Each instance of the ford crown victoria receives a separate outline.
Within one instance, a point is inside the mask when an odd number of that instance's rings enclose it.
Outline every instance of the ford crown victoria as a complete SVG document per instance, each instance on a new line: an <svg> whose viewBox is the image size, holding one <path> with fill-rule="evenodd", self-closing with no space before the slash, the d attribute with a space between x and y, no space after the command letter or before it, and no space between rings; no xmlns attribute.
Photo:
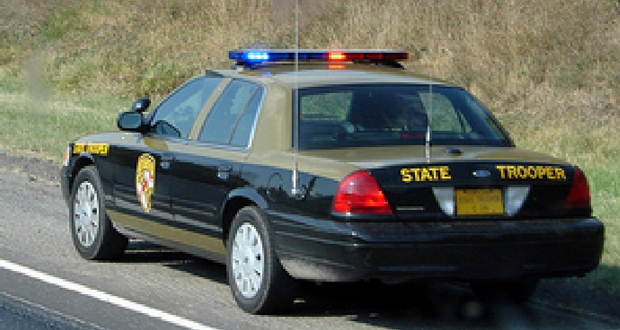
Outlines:
<svg viewBox="0 0 620 330"><path fill-rule="evenodd" d="M69 224L76 250L86 259L114 259L124 254L129 238L140 238L224 263L234 298L242 309L251 313L269 313L291 306L299 280L325 282L443 280L470 283L475 293L501 292L516 300L525 302L533 293L539 279L582 276L596 268L602 256L604 225L592 215L587 177L577 166L547 155L517 148L499 122L465 89L408 73L400 63L408 54L396 51L334 51L236 50L228 54L235 63L232 69L207 71L187 81L148 113L149 98L138 99L129 111L118 116L119 131L83 137L69 144L62 171L62 188L69 210Z"/></svg>

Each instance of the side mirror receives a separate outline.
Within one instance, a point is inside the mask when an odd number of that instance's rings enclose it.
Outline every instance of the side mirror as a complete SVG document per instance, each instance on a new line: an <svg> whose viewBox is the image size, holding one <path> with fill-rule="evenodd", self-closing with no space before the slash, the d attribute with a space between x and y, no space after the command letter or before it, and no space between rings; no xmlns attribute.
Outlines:
<svg viewBox="0 0 620 330"><path fill-rule="evenodd" d="M143 115L139 112L131 111L129 112L124 112L120 114L117 119L117 125L120 130L125 131L139 131L143 124Z"/></svg>
<svg viewBox="0 0 620 330"><path fill-rule="evenodd" d="M146 97L142 97L133 102L131 109L131 111L135 112L142 113L146 110L147 110L151 103L150 99Z"/></svg>

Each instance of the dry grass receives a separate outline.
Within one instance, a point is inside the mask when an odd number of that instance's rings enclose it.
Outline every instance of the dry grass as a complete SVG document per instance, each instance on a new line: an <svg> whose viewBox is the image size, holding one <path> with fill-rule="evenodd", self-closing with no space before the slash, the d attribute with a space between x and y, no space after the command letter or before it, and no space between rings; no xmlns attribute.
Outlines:
<svg viewBox="0 0 620 330"><path fill-rule="evenodd" d="M397 0L307 0L300 2L300 46L308 48L398 48L412 52L414 59L409 66L413 69L465 85L498 110L509 104L519 108L536 109L523 102L523 97L542 83L565 89L619 87L620 81L608 72L619 71L618 2L610 0L564 2L560 0L518 2L485 0L439 1ZM1 18L7 22L2 31L8 41L0 44L5 52L1 61L20 69L29 52L36 50L46 59L46 76L56 87L77 92L99 92L133 96L149 92L164 93L181 80L206 68L227 64L226 50L249 45L263 45L289 48L294 46L294 6L292 0L243 0L97 1L41 1L45 6L23 0L5 0L9 9ZM16 41L27 47L15 46Z"/></svg>

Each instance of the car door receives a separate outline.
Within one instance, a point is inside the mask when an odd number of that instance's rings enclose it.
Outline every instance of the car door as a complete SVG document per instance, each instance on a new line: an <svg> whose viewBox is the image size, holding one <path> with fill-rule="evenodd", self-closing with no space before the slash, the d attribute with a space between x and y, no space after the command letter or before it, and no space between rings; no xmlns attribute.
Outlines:
<svg viewBox="0 0 620 330"><path fill-rule="evenodd" d="M264 94L263 86L243 80L232 80L210 110L200 130L196 132L196 141L183 146L183 150L176 155L172 173L175 183L172 189L172 208L175 226L183 229L201 233L218 238L222 237L221 209L230 191L246 184L240 177L242 165L246 158L257 116ZM207 249L222 251L220 247L207 247Z"/></svg>
<svg viewBox="0 0 620 330"><path fill-rule="evenodd" d="M144 134L136 133L127 134L124 138L125 142L115 152L114 198L117 211L125 216L121 222L130 228L146 234L164 238L169 235L166 228L172 222L171 202L171 188L174 184L170 170L175 158L176 150L186 142L196 118L203 108L213 91L221 81L221 77L200 76L193 79L180 87L158 105L149 117L147 130Z"/></svg>

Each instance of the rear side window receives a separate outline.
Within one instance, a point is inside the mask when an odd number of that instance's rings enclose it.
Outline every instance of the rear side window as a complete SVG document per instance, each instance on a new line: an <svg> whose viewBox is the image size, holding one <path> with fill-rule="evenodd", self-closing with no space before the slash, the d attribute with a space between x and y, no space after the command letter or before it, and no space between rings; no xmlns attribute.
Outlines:
<svg viewBox="0 0 620 330"><path fill-rule="evenodd" d="M253 95L245 110L238 119L238 122L234 128L233 131L230 143L231 146L239 147L243 147L248 146L252 131L254 127L255 120L262 97L262 93L257 92L253 94Z"/></svg>
<svg viewBox="0 0 620 330"><path fill-rule="evenodd" d="M452 87L420 85L346 85L300 89L299 94L300 124L299 149L327 149L362 146L420 145L424 144L427 130L431 128L433 144L488 145L500 146L511 144L497 123L479 103L463 89Z"/></svg>
<svg viewBox="0 0 620 330"><path fill-rule="evenodd" d="M198 140L202 142L239 147L245 147L249 145L249 141L254 125L259 106L262 99L263 91L259 85L245 81L239 80L233 80L227 87L215 104L209 114L201 130Z"/></svg>

